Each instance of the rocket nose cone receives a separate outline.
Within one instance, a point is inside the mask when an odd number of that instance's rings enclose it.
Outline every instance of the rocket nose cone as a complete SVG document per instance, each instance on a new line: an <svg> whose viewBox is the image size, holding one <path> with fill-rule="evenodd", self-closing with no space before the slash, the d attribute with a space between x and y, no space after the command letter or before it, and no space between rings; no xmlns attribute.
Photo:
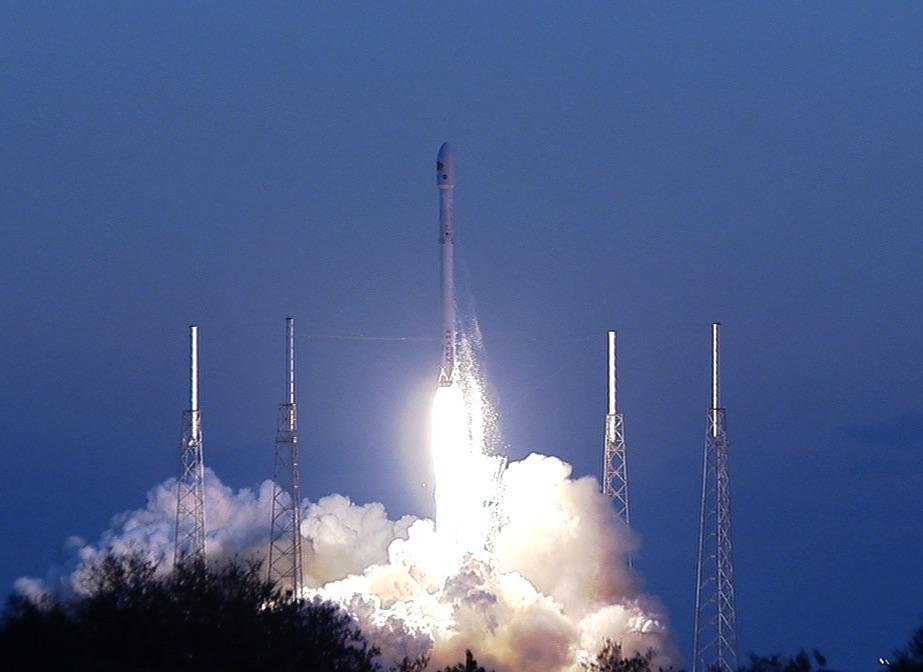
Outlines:
<svg viewBox="0 0 923 672"><path fill-rule="evenodd" d="M455 157L454 148L447 142L442 144L438 152L436 168L437 174L437 185L442 188L449 188L454 186L455 178L454 169Z"/></svg>

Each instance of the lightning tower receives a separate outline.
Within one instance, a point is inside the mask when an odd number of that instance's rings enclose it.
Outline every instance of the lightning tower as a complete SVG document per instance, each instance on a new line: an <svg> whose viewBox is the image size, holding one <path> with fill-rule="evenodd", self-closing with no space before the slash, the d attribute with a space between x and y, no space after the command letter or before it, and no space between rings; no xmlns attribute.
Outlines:
<svg viewBox="0 0 923 672"><path fill-rule="evenodd" d="M725 409L720 406L719 387L719 323L712 323L712 378L711 405L707 413L706 434L703 464L702 491L696 585L693 672L706 672L713 669L719 672L735 672L737 667L736 616L733 572L727 439Z"/></svg>
<svg viewBox="0 0 923 672"><path fill-rule="evenodd" d="M612 500L617 513L626 527L630 527L629 497L626 448L623 417L618 411L617 402L617 331L608 331L608 409L605 421L604 460L603 465L603 493ZM630 567L631 561L629 556L628 563Z"/></svg>
<svg viewBox="0 0 923 672"><path fill-rule="evenodd" d="M286 318L284 373L284 398L279 407L275 449L271 527L268 569L270 579L297 598L303 585L301 552L299 472L294 363L294 318Z"/></svg>
<svg viewBox="0 0 923 672"><path fill-rule="evenodd" d="M181 441L181 471L177 486L177 500L174 557L174 567L186 561L204 567L205 556L204 468L201 417L198 402L198 326L190 325L190 408L183 413Z"/></svg>

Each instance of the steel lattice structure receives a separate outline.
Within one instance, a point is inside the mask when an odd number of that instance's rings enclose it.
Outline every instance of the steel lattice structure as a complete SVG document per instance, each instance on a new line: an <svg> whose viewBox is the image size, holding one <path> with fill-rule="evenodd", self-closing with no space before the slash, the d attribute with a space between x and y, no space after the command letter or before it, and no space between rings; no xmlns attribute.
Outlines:
<svg viewBox="0 0 923 672"><path fill-rule="evenodd" d="M630 526L629 496L626 447L624 432L624 422L622 414L618 412L617 402L616 349L617 331L608 331L608 410L605 420L604 460L603 465L603 493L612 500L615 510L626 527ZM629 556L628 565L632 564Z"/></svg>
<svg viewBox="0 0 923 672"><path fill-rule="evenodd" d="M177 486L177 499L174 556L174 566L184 562L191 562L204 567L206 554L204 488L204 466L201 415L198 405L198 327L193 324L190 328L190 409L184 412L180 446L181 460L181 471Z"/></svg>
<svg viewBox="0 0 923 672"><path fill-rule="evenodd" d="M737 672L736 613L733 568L728 460L728 445L725 409L720 407L719 390L719 322L712 325L712 404L708 411L703 466L701 506L696 585L693 672L706 672L710 670L721 672Z"/></svg>
<svg viewBox="0 0 923 672"><path fill-rule="evenodd" d="M300 485L294 367L294 318L286 318L285 350L284 401L279 407L275 447L271 530L268 569L270 580L276 582L283 590L290 591L293 597L298 597L303 587L300 500Z"/></svg>

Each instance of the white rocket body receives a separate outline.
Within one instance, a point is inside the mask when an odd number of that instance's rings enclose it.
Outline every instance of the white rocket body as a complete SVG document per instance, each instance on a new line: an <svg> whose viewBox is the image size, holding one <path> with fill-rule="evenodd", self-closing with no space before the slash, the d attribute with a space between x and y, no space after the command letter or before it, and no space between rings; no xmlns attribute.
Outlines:
<svg viewBox="0 0 923 672"><path fill-rule="evenodd" d="M456 343L456 310L454 292L453 261L454 249L454 150L447 142L440 147L437 157L437 184L439 191L439 228L441 271L442 333L441 339L442 343L441 367L439 381L439 386L452 386L454 378Z"/></svg>

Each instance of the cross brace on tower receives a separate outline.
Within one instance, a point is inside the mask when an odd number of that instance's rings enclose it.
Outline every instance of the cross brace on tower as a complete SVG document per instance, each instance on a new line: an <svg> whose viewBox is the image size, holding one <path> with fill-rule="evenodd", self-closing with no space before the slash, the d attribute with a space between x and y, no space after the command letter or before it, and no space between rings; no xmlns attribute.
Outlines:
<svg viewBox="0 0 923 672"><path fill-rule="evenodd" d="M737 672L736 613L733 568L728 461L728 444L725 409L720 407L719 390L719 323L712 323L712 397L706 420L706 437L703 462L702 491L696 584L694 636L693 672Z"/></svg>
<svg viewBox="0 0 923 672"><path fill-rule="evenodd" d="M201 415L198 405L198 327L193 324L190 328L190 408L183 413L180 451L181 455L181 470L177 485L177 499L174 556L174 567L187 561L204 568L206 554L204 488L204 468Z"/></svg>
<svg viewBox="0 0 923 672"><path fill-rule="evenodd" d="M617 331L608 331L608 410L605 421L604 459L603 468L603 494L611 499L617 514L626 527L630 527L629 492L628 484L626 448L623 415L618 412L617 399ZM629 555L627 562L631 566L631 559Z"/></svg>
<svg viewBox="0 0 923 672"><path fill-rule="evenodd" d="M294 318L286 318L284 377L284 401L279 406L275 448L270 546L268 567L269 579L296 598L300 595L303 584L302 567L302 557L298 444L294 365Z"/></svg>

